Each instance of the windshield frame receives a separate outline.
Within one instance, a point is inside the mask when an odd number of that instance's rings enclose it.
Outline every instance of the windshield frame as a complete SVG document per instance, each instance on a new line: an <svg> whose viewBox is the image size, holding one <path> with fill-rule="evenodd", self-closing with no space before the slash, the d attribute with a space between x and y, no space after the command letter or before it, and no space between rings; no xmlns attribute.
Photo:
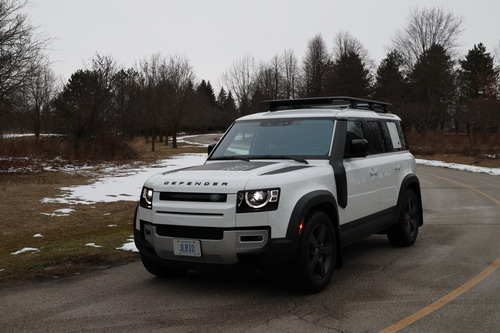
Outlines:
<svg viewBox="0 0 500 333"><path fill-rule="evenodd" d="M211 152L206 161L236 160L241 160L246 161L258 159L268 159L272 160L279 159L290 159L307 163L305 159L316 160L329 160L332 153L334 134L335 131L337 118L329 117L275 117L277 118L260 119L236 120L228 129ZM247 123L259 123L267 121L303 121L305 120L326 120L332 122L330 143L326 154L322 155L310 155L288 154L278 154L274 155L270 154L262 155L238 155L220 156L214 157L218 149L221 149L221 143L225 141L230 134L232 129L238 124Z"/></svg>

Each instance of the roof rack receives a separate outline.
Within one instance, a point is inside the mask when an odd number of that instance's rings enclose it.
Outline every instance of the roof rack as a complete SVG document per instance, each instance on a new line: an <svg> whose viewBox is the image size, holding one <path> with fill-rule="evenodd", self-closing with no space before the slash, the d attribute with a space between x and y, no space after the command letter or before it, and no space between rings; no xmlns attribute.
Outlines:
<svg viewBox="0 0 500 333"><path fill-rule="evenodd" d="M311 98L289 99L269 100L261 102L264 103L269 104L269 111L278 111L282 107L294 108L301 107L315 107L319 106L330 107L338 107L347 106L354 109L366 109L384 113L389 113L388 108L392 104L371 100L351 97L343 96L336 96L332 97L321 97Z"/></svg>

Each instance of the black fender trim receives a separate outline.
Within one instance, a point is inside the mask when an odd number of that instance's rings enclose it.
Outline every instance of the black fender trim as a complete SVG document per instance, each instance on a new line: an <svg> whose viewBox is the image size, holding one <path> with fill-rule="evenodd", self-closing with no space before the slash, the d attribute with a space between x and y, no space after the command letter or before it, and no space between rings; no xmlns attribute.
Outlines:
<svg viewBox="0 0 500 333"><path fill-rule="evenodd" d="M423 224L423 212L421 194L420 182L416 174L412 173L406 175L402 182L398 196L396 217L400 216L402 207L402 203L401 201L407 189L412 189L415 193L419 202L420 214L421 219L420 226L424 225Z"/></svg>
<svg viewBox="0 0 500 333"><path fill-rule="evenodd" d="M321 209L331 218L336 233L338 248L338 252L339 256L337 262L338 269L342 266L342 253L341 255L342 247L340 241L340 235L338 209L337 203L332 193L325 190L317 190L309 193L300 198L293 209L287 230L286 238L292 242L293 246L291 249L293 253L289 253L295 258L297 254L301 235L300 234L299 227L303 219L305 219L312 210L316 208Z"/></svg>
<svg viewBox="0 0 500 333"><path fill-rule="evenodd" d="M347 207L348 201L348 195L347 180L345 168L343 162L344 151L345 145L347 126L347 121L340 119L336 121L335 131L333 141L334 143L332 153L330 159L330 163L332 166L334 173L335 180L337 192L337 197L338 205L343 208Z"/></svg>

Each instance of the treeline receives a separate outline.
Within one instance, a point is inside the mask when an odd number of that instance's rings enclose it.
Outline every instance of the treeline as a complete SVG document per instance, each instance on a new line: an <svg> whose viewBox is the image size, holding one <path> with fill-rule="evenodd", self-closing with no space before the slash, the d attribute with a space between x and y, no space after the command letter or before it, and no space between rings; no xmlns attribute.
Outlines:
<svg viewBox="0 0 500 333"><path fill-rule="evenodd" d="M52 101L52 113L56 120L55 125L56 131L67 134L73 145L74 152L78 154L81 143L91 139L143 135L150 138L153 152L157 138L161 141L170 137L173 147L177 147L177 133L186 131L193 132L222 131L236 118L236 105L231 93L226 93L223 88L216 97L210 83L203 80L195 86L195 74L187 59L180 56L164 57L156 53L149 58L141 60L135 68L122 68L110 57L96 55L88 69L79 70L72 75L60 93L56 95Z"/></svg>
<svg viewBox="0 0 500 333"><path fill-rule="evenodd" d="M75 71L62 87L57 88L55 76L42 52L47 43L30 25L26 16L18 13L26 3L12 0L0 0L0 132L23 128L34 132L37 137L44 131L63 134L71 145L74 156L78 156L84 145L105 146L128 137L143 135L149 139L153 151L159 140L177 146L176 136L182 132L222 131L238 116L266 110L266 106L259 102L269 99L343 95L382 100L393 104L392 112L403 116L406 126L421 131L437 129L468 133L472 139L475 132L500 132L500 95L499 68L483 44L478 43L462 57L458 56L459 35L462 29L461 19L442 9L415 9L411 11L406 27L396 33L386 57L376 66L361 42L346 32L338 33L330 50L321 34L308 40L306 53L300 61L292 49L285 50L267 62L258 61L250 54L236 61L221 76L224 87L215 92L209 80L199 80L188 60L185 56L154 54L141 60L132 68L121 67L118 61L109 56L96 55L85 68Z"/></svg>
<svg viewBox="0 0 500 333"><path fill-rule="evenodd" d="M306 52L301 64L291 49L273 57L270 62L258 64L251 55L233 63L232 67L222 75L223 81L235 95L240 114L245 114L265 110L265 106L257 102L268 99L325 96L351 96L376 99L393 104L392 112L402 116L406 126L420 131L445 130L469 134L472 140L475 132L500 134L500 69L482 43L477 44L462 57L458 57L459 36L462 30L462 19L439 8L411 10L408 25L395 34L391 48L377 67L370 58L369 54L360 41L344 31L337 33L331 52L322 36L318 35L308 41Z"/></svg>

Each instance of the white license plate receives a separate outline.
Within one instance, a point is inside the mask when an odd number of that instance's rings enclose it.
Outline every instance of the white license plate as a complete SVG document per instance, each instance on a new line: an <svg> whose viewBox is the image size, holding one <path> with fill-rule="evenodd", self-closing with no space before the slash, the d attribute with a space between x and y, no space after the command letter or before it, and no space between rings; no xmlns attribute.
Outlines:
<svg viewBox="0 0 500 333"><path fill-rule="evenodd" d="M174 239L173 242L174 254L178 256L186 256L201 257L201 248L200 241L198 240L176 239Z"/></svg>

